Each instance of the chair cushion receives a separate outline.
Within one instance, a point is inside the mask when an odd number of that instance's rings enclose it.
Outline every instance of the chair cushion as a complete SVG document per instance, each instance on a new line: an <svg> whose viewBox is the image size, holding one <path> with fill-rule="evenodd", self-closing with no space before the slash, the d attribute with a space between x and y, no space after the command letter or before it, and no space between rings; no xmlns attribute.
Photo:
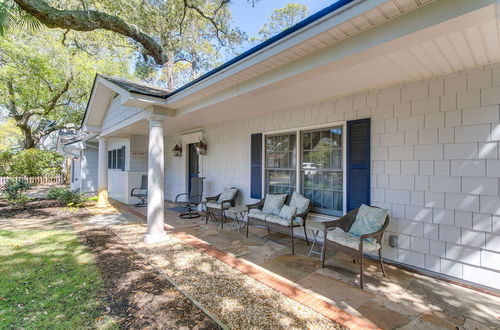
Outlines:
<svg viewBox="0 0 500 330"><path fill-rule="evenodd" d="M262 209L263 212L266 213L270 214L279 215L279 214L287 196L286 194L266 194L264 205Z"/></svg>
<svg viewBox="0 0 500 330"><path fill-rule="evenodd" d="M270 215L268 214L265 219L268 222L277 224L288 227L291 226L291 221L290 219L286 219L277 215ZM298 225L300 223L298 223L294 220Z"/></svg>
<svg viewBox="0 0 500 330"><path fill-rule="evenodd" d="M206 205L207 208L220 209L222 209L222 204L217 202L207 202ZM228 209L230 206L230 204L226 202L224 206L224 209Z"/></svg>
<svg viewBox="0 0 500 330"><path fill-rule="evenodd" d="M279 216L285 219L289 220L295 215L296 211L296 207L292 207L284 204L280 211Z"/></svg>
<svg viewBox="0 0 500 330"><path fill-rule="evenodd" d="M310 202L311 201L300 194L295 191L294 191L290 202L290 206L296 208L296 212L297 214L301 214L305 212L309 206Z"/></svg>
<svg viewBox="0 0 500 330"><path fill-rule="evenodd" d="M248 216L251 217L256 218L262 220L266 220L266 216L267 214L258 209L250 209Z"/></svg>
<svg viewBox="0 0 500 330"><path fill-rule="evenodd" d="M356 236L349 232L345 232L338 228L337 229L328 231L327 234L327 239L329 240L356 250L359 250L360 237ZM375 239L371 238L367 239L364 239L363 246L363 251L371 251L380 249L380 244L377 243Z"/></svg>
<svg viewBox="0 0 500 330"><path fill-rule="evenodd" d="M219 197L217 201L219 203L221 203L223 201L232 200L237 192L239 190L236 188L231 188L225 187Z"/></svg>
<svg viewBox="0 0 500 330"><path fill-rule="evenodd" d="M356 236L360 236L365 234L369 234L378 231L383 225L385 221L387 215L387 211L383 209L372 207L362 204L359 209L355 221L348 232Z"/></svg>

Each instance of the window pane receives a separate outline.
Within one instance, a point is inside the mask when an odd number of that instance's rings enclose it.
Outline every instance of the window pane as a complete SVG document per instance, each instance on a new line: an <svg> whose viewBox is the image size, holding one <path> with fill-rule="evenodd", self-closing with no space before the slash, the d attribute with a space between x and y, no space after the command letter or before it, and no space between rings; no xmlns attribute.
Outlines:
<svg viewBox="0 0 500 330"><path fill-rule="evenodd" d="M117 150L113 150L112 153L112 168L114 169L118 168L116 167L117 163L116 165L117 161L116 163L117 158L116 160L117 156Z"/></svg>
<svg viewBox="0 0 500 330"><path fill-rule="evenodd" d="M343 210L343 204L342 200L343 192L343 171L342 132L342 127L334 127L330 128L314 130L301 133L301 169L302 191L304 195L313 201L313 211L326 214L341 215Z"/></svg>
<svg viewBox="0 0 500 330"><path fill-rule="evenodd" d="M268 193L290 193L295 189L296 183L296 134L282 134L284 135L266 136L266 185Z"/></svg>

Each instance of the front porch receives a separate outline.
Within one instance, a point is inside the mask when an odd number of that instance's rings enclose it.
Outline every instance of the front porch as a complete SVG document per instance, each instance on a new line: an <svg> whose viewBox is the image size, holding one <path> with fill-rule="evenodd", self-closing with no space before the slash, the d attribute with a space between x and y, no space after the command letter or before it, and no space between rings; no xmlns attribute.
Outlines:
<svg viewBox="0 0 500 330"><path fill-rule="evenodd" d="M400 327L416 329L465 328L465 329L499 327L500 298L390 265L386 267L388 276L383 278L377 262L368 259L365 265L365 290L359 289L358 265L353 263L348 257L340 253L334 255L330 253L326 261L326 268L321 269L318 256L306 257L310 249L302 239L296 242L295 255L290 255L290 241L288 237L273 233L269 236L266 229L251 227L249 238L245 238L244 231L239 232L228 224L221 230L220 222L210 222L206 225L200 218L189 220L180 219L176 213L168 210L173 205L167 202L165 206L165 229L169 236L180 238L207 254L244 273L329 318L348 325L353 323L340 314L331 313L330 307L339 309L349 315L384 329L391 329ZM238 288L214 288L212 300L220 299L230 302L226 309L230 311L234 309L238 313L250 313L239 309L238 297L245 294L238 293ZM146 256L156 263L161 262L160 247L144 247L139 241L143 232L134 233L130 227L127 235L137 236L138 241L132 244L140 244ZM131 213L145 220L148 212L143 208L137 208L114 202L112 203L123 213ZM211 269L212 276L219 277L213 274L226 274L223 270ZM211 279L207 277L197 280L210 283ZM177 264L172 272L182 272ZM174 254L183 252L162 250Z"/></svg>

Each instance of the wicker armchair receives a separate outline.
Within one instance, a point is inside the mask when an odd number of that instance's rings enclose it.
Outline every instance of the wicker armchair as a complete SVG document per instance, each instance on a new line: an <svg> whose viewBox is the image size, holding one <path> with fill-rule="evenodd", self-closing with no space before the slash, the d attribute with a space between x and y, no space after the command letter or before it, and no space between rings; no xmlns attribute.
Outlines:
<svg viewBox="0 0 500 330"><path fill-rule="evenodd" d="M253 225L266 227L269 233L272 231L281 233L289 235L291 239L291 250L292 256L294 253L294 236L293 229L297 227L303 227L307 245L309 245L306 228L306 222L308 214L311 210L312 204L310 201L308 207L304 212L296 214L291 218L289 223L284 224L270 221L266 220L266 215L258 217L256 213L251 212L252 208L261 211L262 211L265 203L265 198L260 201L254 204L246 205L248 209L246 229L246 237L248 237L249 230L249 226ZM288 193L284 204L289 205L291 201L292 196ZM297 222L297 219L300 219L300 222Z"/></svg>
<svg viewBox="0 0 500 330"><path fill-rule="evenodd" d="M225 211L231 207L234 207L239 194L239 190L234 187L229 188L224 188L223 192L217 195L206 198L206 202L204 202L206 211L204 218L207 224L210 217L217 222L217 215L221 215L221 225L222 229L226 218ZM227 199L218 201L224 193Z"/></svg>
<svg viewBox="0 0 500 330"><path fill-rule="evenodd" d="M321 255L321 266L325 267L326 250L335 250L343 252L352 257L354 262L358 262L360 269L360 286L363 290L363 251L366 251L365 247L368 245L370 250L378 250L379 261L384 277L386 275L382 258L381 245L383 234L389 222L389 217L387 214L382 226L377 231L356 236L348 233L355 222L358 214L359 208L355 208L339 219L323 223L324 225L324 237L325 237ZM338 241L331 240L333 235L328 233L331 229L340 228L347 234L353 236L358 239L353 242L350 247ZM355 246L354 242L359 245ZM345 235L342 232L341 235Z"/></svg>

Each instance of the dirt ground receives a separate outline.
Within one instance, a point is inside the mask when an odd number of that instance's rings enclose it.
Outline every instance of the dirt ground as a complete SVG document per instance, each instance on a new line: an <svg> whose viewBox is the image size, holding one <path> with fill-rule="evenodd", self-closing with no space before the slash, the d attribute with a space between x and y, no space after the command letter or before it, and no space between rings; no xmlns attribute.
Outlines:
<svg viewBox="0 0 500 330"><path fill-rule="evenodd" d="M211 319L197 306L172 285L166 278L149 265L138 255L109 230L105 228L79 230L78 234L81 241L92 253L95 259L95 263L100 271L104 285L101 310L103 315L113 318L119 324L120 328L129 329L219 329L218 325ZM10 206L0 199L0 230L33 230L64 229L71 230L74 222L90 214L83 208L71 209L58 207L56 201L46 200L36 200L29 202L27 206L22 208Z"/></svg>

